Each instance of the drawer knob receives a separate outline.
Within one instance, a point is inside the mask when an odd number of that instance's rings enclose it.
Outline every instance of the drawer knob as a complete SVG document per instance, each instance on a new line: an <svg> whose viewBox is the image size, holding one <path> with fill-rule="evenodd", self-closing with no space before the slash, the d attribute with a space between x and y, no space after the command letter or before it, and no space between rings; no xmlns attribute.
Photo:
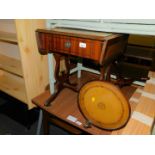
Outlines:
<svg viewBox="0 0 155 155"><path fill-rule="evenodd" d="M71 43L72 42L68 41L66 42L65 43L65 48L70 48L71 47Z"/></svg>

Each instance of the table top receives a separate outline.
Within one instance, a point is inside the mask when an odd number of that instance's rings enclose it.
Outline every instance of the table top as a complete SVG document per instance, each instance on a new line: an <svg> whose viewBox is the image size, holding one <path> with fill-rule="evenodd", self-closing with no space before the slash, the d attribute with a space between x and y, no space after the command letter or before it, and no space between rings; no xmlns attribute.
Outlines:
<svg viewBox="0 0 155 155"><path fill-rule="evenodd" d="M63 28L55 28L49 29L45 28L47 29L37 29L37 32L48 33L59 35L63 35L73 37L84 38L96 40L102 40L100 41L108 40L122 36L122 34L110 33L103 32L97 31L84 30L80 29Z"/></svg>
<svg viewBox="0 0 155 155"><path fill-rule="evenodd" d="M52 106L48 107L44 106L44 104L47 99L50 95L50 93L51 92L47 91L37 97L33 99L33 103L40 107L42 109L46 111L64 121L78 128L91 134L100 134L107 135L111 134L111 131L108 131L100 129L94 126L93 126L90 128L84 128L83 126L85 122L85 118L84 117L80 111L77 102L77 93L67 88L66 88L62 90L62 91L57 98L53 101ZM76 120L74 123L74 119L76 119ZM73 121L72 119L73 117ZM69 96L71 97L68 97Z"/></svg>
<svg viewBox="0 0 155 155"><path fill-rule="evenodd" d="M79 106L78 108L77 95L79 94L67 88L64 88L57 98L53 101L52 105L48 107L44 106L45 101L50 97L50 92L48 91L46 91L40 95L36 97L32 100L33 103L42 109L54 116L84 131L90 134L99 135L104 135L117 134L121 134L123 128L118 130L110 131L101 129L92 125L92 127L90 128L84 128L83 126L86 121L86 120L80 111ZM131 107L132 108L132 112L135 107L133 103ZM72 118L77 120L75 121L68 119L71 118L74 117ZM136 93L136 95L135 98L137 95ZM131 89L133 89L132 87Z"/></svg>

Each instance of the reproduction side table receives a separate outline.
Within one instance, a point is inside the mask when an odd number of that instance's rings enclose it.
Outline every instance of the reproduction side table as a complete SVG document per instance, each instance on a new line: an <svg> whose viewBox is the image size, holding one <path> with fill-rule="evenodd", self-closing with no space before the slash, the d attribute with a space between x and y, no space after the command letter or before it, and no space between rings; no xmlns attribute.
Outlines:
<svg viewBox="0 0 155 155"><path fill-rule="evenodd" d="M110 68L113 62L118 59L118 58L123 52L125 48L127 43L128 35L120 34L116 34L100 32L82 30L72 29L58 28L54 28L56 29L38 29L36 32L37 39L39 51L41 54L45 55L49 53L53 53L56 61L55 72L55 76L57 87L56 92L46 101L45 106L49 106L51 102L55 99L62 89L66 87L71 89L75 91L78 91L75 86L75 84L72 84L69 79L70 69L70 56L85 58L92 60L99 64L101 73L100 76L100 80L105 80L103 79L109 80L110 78ZM62 74L62 76L59 75L61 57L65 57L66 73Z"/></svg>

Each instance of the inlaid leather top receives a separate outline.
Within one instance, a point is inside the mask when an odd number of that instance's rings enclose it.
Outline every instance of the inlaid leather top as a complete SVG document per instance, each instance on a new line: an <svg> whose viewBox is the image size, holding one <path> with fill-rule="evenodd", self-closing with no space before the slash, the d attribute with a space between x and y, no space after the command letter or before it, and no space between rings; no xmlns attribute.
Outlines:
<svg viewBox="0 0 155 155"><path fill-rule="evenodd" d="M96 31L84 30L80 29L62 28L53 28L51 29L38 29L37 32L49 33L62 35L76 37L83 38L87 38L96 40L100 40L105 41L103 40L111 39L122 35L118 34L115 34L102 32Z"/></svg>

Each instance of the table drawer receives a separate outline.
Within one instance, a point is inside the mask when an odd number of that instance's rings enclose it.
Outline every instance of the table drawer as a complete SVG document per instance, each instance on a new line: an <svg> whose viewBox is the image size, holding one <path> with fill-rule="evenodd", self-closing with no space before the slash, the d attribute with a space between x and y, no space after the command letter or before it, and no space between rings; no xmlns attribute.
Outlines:
<svg viewBox="0 0 155 155"><path fill-rule="evenodd" d="M66 36L56 35L52 35L50 36L51 38L50 51L54 52L58 52L63 53L70 54L71 47L72 45L71 44L70 37Z"/></svg>
<svg viewBox="0 0 155 155"><path fill-rule="evenodd" d="M76 56L80 56L81 57L95 60L99 60L101 54L102 48L102 43L101 41L97 41L88 39L76 38L71 38L71 54Z"/></svg>
<svg viewBox="0 0 155 155"><path fill-rule="evenodd" d="M61 35L46 33L38 33L38 42L39 50L41 54L46 54L50 51L56 53L61 53L68 54L81 57L95 60L99 60L102 50L103 43L102 41L94 40L83 38L73 37L69 36Z"/></svg>
<svg viewBox="0 0 155 155"><path fill-rule="evenodd" d="M26 91L24 80L23 78L16 75L10 73L6 71L4 71L0 69L0 90L20 100L21 102L22 100L25 104L27 102Z"/></svg>
<svg viewBox="0 0 155 155"><path fill-rule="evenodd" d="M87 39L85 39L74 37L63 36L53 35L53 39L50 40L53 41L52 46L50 46L50 51L53 52L57 52L61 53L68 54L81 57L95 60L99 60L101 54L102 48L103 43L100 41L93 40Z"/></svg>

